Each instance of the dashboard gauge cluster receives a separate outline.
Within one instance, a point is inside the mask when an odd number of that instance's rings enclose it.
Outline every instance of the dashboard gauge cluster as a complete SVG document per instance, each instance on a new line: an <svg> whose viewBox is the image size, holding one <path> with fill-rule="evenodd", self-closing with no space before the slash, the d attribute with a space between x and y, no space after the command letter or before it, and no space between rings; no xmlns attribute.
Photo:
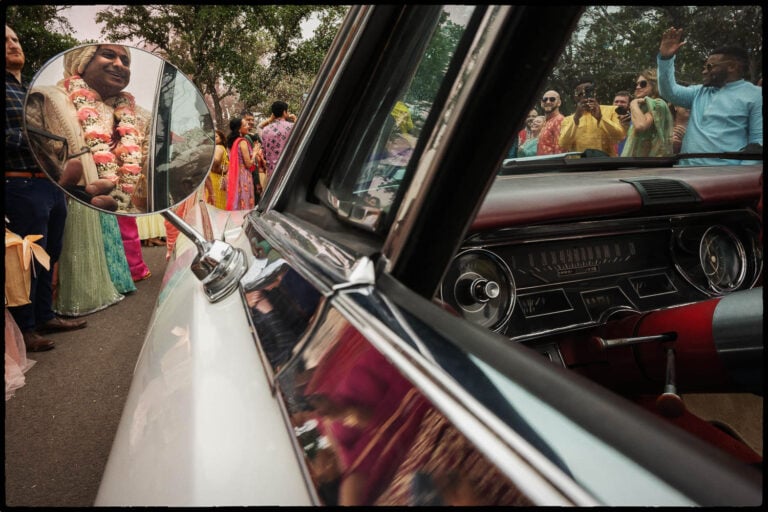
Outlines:
<svg viewBox="0 0 768 512"><path fill-rule="evenodd" d="M689 284L708 295L717 296L753 286L762 274L762 253L759 241L759 225L754 218L738 218L724 217L708 223L698 223L673 229L672 252L676 268Z"/></svg>
<svg viewBox="0 0 768 512"><path fill-rule="evenodd" d="M440 297L466 319L520 341L559 331L565 331L599 324L618 311L647 311L687 303L752 287L760 280L762 269L762 254L759 236L760 221L752 212L738 210L713 214L696 214L589 222L514 229L509 228L469 239L464 249L454 259L441 284Z"/></svg>

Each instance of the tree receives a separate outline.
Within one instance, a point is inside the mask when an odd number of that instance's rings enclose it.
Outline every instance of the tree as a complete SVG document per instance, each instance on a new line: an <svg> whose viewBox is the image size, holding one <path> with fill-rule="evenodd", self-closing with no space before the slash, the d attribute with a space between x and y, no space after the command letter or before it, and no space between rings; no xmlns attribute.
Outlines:
<svg viewBox="0 0 768 512"><path fill-rule="evenodd" d="M643 69L656 67L656 57L662 32L672 26L684 28L687 42L676 58L676 75L678 80L699 83L701 79L701 65L710 52L719 46L730 45L740 46L748 50L751 60L748 80L755 81L762 69L762 9L758 6L628 6L610 7L601 5L588 7L555 69L550 82L545 88L560 91L566 114L574 111L572 92L580 77L591 76L596 80L598 99L605 104L611 102L616 91L624 89L633 92L635 78Z"/></svg>
<svg viewBox="0 0 768 512"><path fill-rule="evenodd" d="M253 67L249 76L237 86L244 104L259 112L267 113L272 102L276 100L286 101L291 109L297 111L315 76L336 33L347 8L342 6L290 5L259 5L250 7L253 18L258 20L270 47L258 65ZM306 40L303 36L303 24L314 19L317 24L314 35Z"/></svg>
<svg viewBox="0 0 768 512"><path fill-rule="evenodd" d="M464 31L463 27L449 20L448 13L443 12L434 36L425 52L416 74L413 80L405 101L414 104L425 102L431 104L438 89L444 78L455 48Z"/></svg>
<svg viewBox="0 0 768 512"><path fill-rule="evenodd" d="M73 30L67 19L59 14L69 6L61 5L13 5L6 8L6 24L17 33L25 53L25 65L22 72L25 79L29 80L49 60L56 55L78 44L78 40L69 35L63 35L58 32L71 33Z"/></svg>
<svg viewBox="0 0 768 512"><path fill-rule="evenodd" d="M304 90L309 87L319 67L318 55L327 51L328 38L301 42L301 24L312 15L316 15L324 25L323 37L341 19L339 7L287 5L147 5L113 6L97 13L96 20L105 24L102 34L109 34L111 41L139 41L149 49L165 57L187 75L204 94L210 96L217 126L226 126L221 104L227 98L238 96L245 106L265 111L274 99L270 92L278 84L292 85L281 90L290 96L281 99L297 106Z"/></svg>

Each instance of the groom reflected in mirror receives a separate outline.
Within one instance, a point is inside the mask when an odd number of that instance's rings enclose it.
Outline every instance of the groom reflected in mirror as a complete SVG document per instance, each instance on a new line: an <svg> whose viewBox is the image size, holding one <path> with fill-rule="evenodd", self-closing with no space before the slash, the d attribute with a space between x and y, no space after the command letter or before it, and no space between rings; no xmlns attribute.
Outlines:
<svg viewBox="0 0 768 512"><path fill-rule="evenodd" d="M64 185L72 189L73 183L80 191L79 197L88 201L89 195L82 196L83 191L95 195L110 189L109 195L89 202L103 209L132 213L142 213L145 202L145 177L143 173L148 144L147 131L150 120L149 112L136 105L133 95L123 90L128 86L131 75L131 57L129 48L119 45L103 44L83 46L69 51L63 57L64 78L53 86L33 86L27 103L26 112L28 126L50 133L45 146L58 153ZM82 176L76 178L81 166Z"/></svg>

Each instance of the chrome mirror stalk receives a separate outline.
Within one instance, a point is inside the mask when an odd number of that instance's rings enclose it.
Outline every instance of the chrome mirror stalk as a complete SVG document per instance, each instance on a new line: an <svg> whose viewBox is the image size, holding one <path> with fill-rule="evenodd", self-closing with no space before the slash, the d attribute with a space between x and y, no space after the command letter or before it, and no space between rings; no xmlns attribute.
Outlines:
<svg viewBox="0 0 768 512"><path fill-rule="evenodd" d="M208 241L185 221L180 217L168 209L162 213L163 217L194 243L197 248L198 253L191 265L191 270L202 283L206 296L210 302L216 302L224 298L237 288L238 283L247 269L246 257L242 250L233 247L226 242L219 240Z"/></svg>

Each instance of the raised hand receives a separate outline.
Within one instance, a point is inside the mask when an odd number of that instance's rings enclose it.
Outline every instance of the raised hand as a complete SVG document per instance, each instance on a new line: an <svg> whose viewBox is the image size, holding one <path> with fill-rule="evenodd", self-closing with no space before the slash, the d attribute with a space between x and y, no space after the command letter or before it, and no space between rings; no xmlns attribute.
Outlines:
<svg viewBox="0 0 768 512"><path fill-rule="evenodd" d="M662 58L666 59L670 58L676 54L680 47L684 45L686 41L683 41L683 29L675 29L673 26L663 32L659 50L659 52Z"/></svg>

